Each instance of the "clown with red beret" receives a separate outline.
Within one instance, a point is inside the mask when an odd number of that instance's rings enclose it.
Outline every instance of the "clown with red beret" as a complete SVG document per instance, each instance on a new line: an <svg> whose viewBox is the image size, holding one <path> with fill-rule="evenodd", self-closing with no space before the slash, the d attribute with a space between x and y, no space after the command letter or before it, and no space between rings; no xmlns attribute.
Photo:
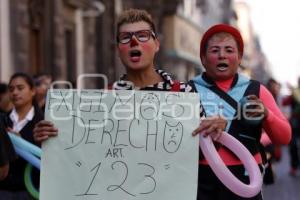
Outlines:
<svg viewBox="0 0 300 200"><path fill-rule="evenodd" d="M200 59L206 71L189 82L197 91L205 110L207 117L217 115L224 117L227 121L227 125L225 131L240 141L251 153L260 167L263 164L261 155L258 147L262 131L266 132L273 144L288 144L291 138L291 129L289 123L280 110L271 94L262 84L243 75L238 72L244 51L244 45L242 37L238 29L232 26L225 24L217 24L208 29L203 35L200 46ZM209 166L206 159L203 157L199 159L198 192L198 200L231 200L244 199L259 200L263 199L261 193L251 198L244 198L237 195L226 188L222 182L218 179ZM222 145L216 145L219 155L232 173L238 178L245 183L249 183L249 176L242 163L232 152ZM243 112L241 103L243 98L252 108Z"/></svg>

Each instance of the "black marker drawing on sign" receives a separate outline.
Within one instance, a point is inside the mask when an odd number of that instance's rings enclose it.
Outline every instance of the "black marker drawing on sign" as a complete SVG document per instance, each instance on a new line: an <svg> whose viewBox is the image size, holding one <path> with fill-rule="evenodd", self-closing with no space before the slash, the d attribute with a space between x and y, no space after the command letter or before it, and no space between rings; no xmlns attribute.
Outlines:
<svg viewBox="0 0 300 200"><path fill-rule="evenodd" d="M158 131L158 122L160 121L151 121L147 121L147 128L146 143L146 151L148 150L148 146L150 141L149 138L150 136L154 136L155 140L154 145L154 149L155 151L157 147ZM152 122L153 125L153 122L155 126L154 133L150 133L152 130L153 132L153 127L150 128L151 122Z"/></svg>
<svg viewBox="0 0 300 200"><path fill-rule="evenodd" d="M134 144L133 143L132 135L133 135L132 127L136 128L137 127L133 125L136 124L133 122L137 122L138 127L140 124L140 120L133 120L130 122L129 129L129 135L128 133L129 137L129 142L131 146L131 147L136 148L143 148L146 146L138 146ZM141 134L140 132L139 134Z"/></svg>
<svg viewBox="0 0 300 200"><path fill-rule="evenodd" d="M73 122L72 126L73 124L72 129L72 135L71 140L72 146L66 148L63 150L67 150L75 147L80 144L83 140L85 136L86 132L86 126L83 124L85 124L83 119L82 118L75 115L72 115ZM84 131L81 138L78 142L74 144L75 136L75 131L77 135L79 131L75 127L77 121L76 118L80 120L81 120L81 122L84 126Z"/></svg>
<svg viewBox="0 0 300 200"><path fill-rule="evenodd" d="M156 181L154 177L152 176L155 174L155 170L154 167L146 163L138 163L138 165L146 166L147 167L151 169L151 173L144 176L145 177L151 180L152 183L153 181L153 189L151 189L150 191L139 193L142 194L149 194L155 191L156 187Z"/></svg>
<svg viewBox="0 0 300 200"><path fill-rule="evenodd" d="M81 167L82 163L79 161L75 163L78 167Z"/></svg>
<svg viewBox="0 0 300 200"><path fill-rule="evenodd" d="M94 195L99 195L94 193L89 193L92 185L94 182L95 178L97 175L101 165L101 162L99 162L95 167L91 169L91 172L95 170L96 170L94 176L93 176L91 181L86 191L82 194L79 194L75 196L79 196Z"/></svg>
<svg viewBox="0 0 300 200"><path fill-rule="evenodd" d="M140 104L140 113L143 119L148 120L152 120L156 119L159 113L160 107L160 102L159 97L157 94L153 93L148 93L143 96L143 97Z"/></svg>
<svg viewBox="0 0 300 200"><path fill-rule="evenodd" d="M145 159L138 160L139 163L133 163L129 160L122 158L129 157L128 152L134 148L134 151L143 152L158 151L154 153L171 154L176 153L182 145L183 137L183 124L176 119L183 116L188 109L182 100L179 94L170 94L148 93L141 96L137 95L123 97L121 93L111 97L109 92L109 98L104 98L105 93L93 91L85 91L81 93L74 92L72 97L67 97L70 92L60 91L54 97L50 99L48 103L53 105L52 111L57 112L59 117L65 112L71 117L67 119L66 123L72 123L72 129L68 128L68 133L63 135L67 142L64 150L74 149L78 150L86 144L91 147L93 153L100 145L104 147L103 151L98 151L100 156L96 166L92 163L93 168L85 162L80 156L70 163L74 168L86 178L82 188L71 193L70 196L85 196L77 198L101 198L105 198L104 192L109 195L123 195L125 199L138 199L138 196L147 195L154 192L158 193L160 184L157 173L157 164L170 175L173 170L175 171L170 163L155 163L152 167ZM134 119L116 119L112 112L125 107L129 105L133 105ZM109 177L110 174L118 179L103 180L102 176ZM144 186L134 185L136 180ZM76 116L73 109L77 110ZM130 157L137 154L130 154ZM100 124L105 124L102 126L97 126Z"/></svg>
<svg viewBox="0 0 300 200"><path fill-rule="evenodd" d="M122 152L123 148L116 148L110 149L110 147L107 151L106 155L105 153L105 158L109 157L114 158L122 158L124 157Z"/></svg>
<svg viewBox="0 0 300 200"><path fill-rule="evenodd" d="M118 189L120 189L124 192L132 196L137 196L133 194L132 194L126 190L122 187L126 181L128 176L128 167L126 163L122 161L114 161L116 162L112 163L111 167L114 171L115 169L114 165L118 164L125 169L125 175L123 181L119 184L121 185L111 185L107 187L107 191L114 191Z"/></svg>
<svg viewBox="0 0 300 200"><path fill-rule="evenodd" d="M94 143L96 143L95 140L92 139L90 140L89 141L90 135L91 132L97 130L95 128L91 128L91 122L99 122L99 120L91 119L88 121L87 135L86 139L85 144ZM93 126L93 123L92 124Z"/></svg>
<svg viewBox="0 0 300 200"><path fill-rule="evenodd" d="M181 144L183 136L183 126L181 122L179 122L175 125L172 125L167 122L165 122L164 134L163 141L163 145L165 150L170 153L175 153L179 148Z"/></svg>
<svg viewBox="0 0 300 200"><path fill-rule="evenodd" d="M103 98L103 95L105 95L105 96L109 93L101 92L96 92L94 93L100 94L99 99L98 98L99 103L96 110L95 109L94 113L97 112L108 112L108 110L104 110L100 108L103 108L104 103L102 102Z"/></svg>
<svg viewBox="0 0 300 200"><path fill-rule="evenodd" d="M89 94L89 92L87 91L80 91L79 102L79 110L82 112L91 112L92 108L92 104L93 102L91 98L83 98L86 97L81 94ZM82 105L87 106L88 106L88 109L86 110L85 111L82 107L84 106Z"/></svg>
<svg viewBox="0 0 300 200"><path fill-rule="evenodd" d="M129 145L125 144L118 143L118 137L120 133L125 133L129 130L122 129L122 126L120 126L121 122L126 122L126 120L117 120L117 127L115 139L113 146L115 147L120 146L127 146Z"/></svg>
<svg viewBox="0 0 300 200"><path fill-rule="evenodd" d="M114 127L114 121L111 119L104 119L103 122L106 121L105 124L105 126L103 126L103 130L101 140L101 144L103 144L104 136L108 135L107 136L109 137L110 141L109 145L110 143L112 146L113 142L113 139L111 133L113 131ZM111 127L112 125L111 129L107 130L109 129L107 129L109 125L108 121L109 123L110 121Z"/></svg>
<svg viewBox="0 0 300 200"><path fill-rule="evenodd" d="M116 105L125 105L129 103L132 98L135 99L135 94L129 98L128 99L124 99L124 97L122 100L122 96L117 93L116 94L116 95L114 99L114 101L110 109L109 108L109 113L113 112L112 111L112 109L114 109ZM118 101L120 104L117 104L117 99Z"/></svg>
<svg viewBox="0 0 300 200"><path fill-rule="evenodd" d="M65 97L69 94L67 93L66 92L64 96L61 90L60 92L61 98L62 96L61 102L57 108L56 112L57 111L59 111L61 106L64 105L65 106L67 111L69 111L68 105L65 99Z"/></svg>
<svg viewBox="0 0 300 200"><path fill-rule="evenodd" d="M170 168L170 164L166 164L164 165L166 170L168 170Z"/></svg>
<svg viewBox="0 0 300 200"><path fill-rule="evenodd" d="M172 109L170 109L171 113L172 114L167 114L164 112L161 114L164 116L172 118L178 118L182 116L185 112L185 110L184 106L176 103L177 102L176 99L179 99L180 101L181 96L178 94L168 94L165 99L166 105L168 105L172 106ZM176 111L175 112L175 113L172 112Z"/></svg>

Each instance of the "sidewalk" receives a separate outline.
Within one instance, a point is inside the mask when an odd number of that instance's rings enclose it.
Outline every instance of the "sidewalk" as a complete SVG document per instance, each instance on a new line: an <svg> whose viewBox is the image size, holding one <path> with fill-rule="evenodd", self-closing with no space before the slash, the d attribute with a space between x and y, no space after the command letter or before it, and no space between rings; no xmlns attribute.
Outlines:
<svg viewBox="0 0 300 200"><path fill-rule="evenodd" d="M278 163L274 163L273 167L276 175L275 183L272 185L267 185L263 187L263 190L264 200L299 200L300 198L300 175L299 171L297 177L291 177L289 174L289 162L288 147L286 146L282 148L282 160Z"/></svg>

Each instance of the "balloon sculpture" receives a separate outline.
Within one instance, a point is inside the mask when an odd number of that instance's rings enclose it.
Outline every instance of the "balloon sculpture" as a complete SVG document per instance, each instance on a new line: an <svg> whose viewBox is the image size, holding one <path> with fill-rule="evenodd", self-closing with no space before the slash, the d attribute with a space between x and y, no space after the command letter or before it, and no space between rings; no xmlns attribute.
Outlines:
<svg viewBox="0 0 300 200"><path fill-rule="evenodd" d="M262 177L257 163L254 158L250 153L245 146L244 146L236 139L232 136L225 132L223 132L221 136L217 141L221 143L234 153L243 163L249 175L250 180L250 184L245 184L238 179L231 173L222 160L214 147L211 137L204 137L203 134L200 134L200 147L208 163L216 175L223 184L233 192L238 195L243 197L248 198L252 197L256 195L260 192L262 185Z"/></svg>
<svg viewBox="0 0 300 200"><path fill-rule="evenodd" d="M26 165L24 176L24 180L26 188L31 195L36 199L40 198L39 197L39 193L37 189L34 186L32 182L31 177L32 166L33 166L40 170L40 162L41 152L42 152L40 148L23 139L12 133L8 133L13 144L16 152L17 154L30 163Z"/></svg>

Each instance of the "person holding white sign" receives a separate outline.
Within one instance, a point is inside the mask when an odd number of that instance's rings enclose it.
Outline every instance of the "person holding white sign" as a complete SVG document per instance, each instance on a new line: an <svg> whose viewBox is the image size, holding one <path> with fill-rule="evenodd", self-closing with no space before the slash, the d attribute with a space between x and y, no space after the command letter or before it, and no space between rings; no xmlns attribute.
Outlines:
<svg viewBox="0 0 300 200"><path fill-rule="evenodd" d="M235 28L226 24L218 24L208 29L203 36L200 45L200 57L206 72L194 78L191 82L198 92L207 116L219 114L227 119L226 131L240 141L249 150L256 160L257 164L262 164L262 159L258 147L263 128L274 144L288 144L291 138L291 129L289 123L277 106L270 92L262 85L258 82L250 79L238 73L238 69L242 59L244 45L240 32ZM207 160L203 158L200 162L199 168L198 191L198 200L234 200L241 199L262 200L261 193L251 198L240 197L228 189L216 176L208 165ZM242 163L233 153L223 146L221 146L218 151L221 158L234 175L244 182L249 184L249 176Z"/></svg>
<svg viewBox="0 0 300 200"><path fill-rule="evenodd" d="M195 92L194 88L183 82L174 81L171 76L166 72L155 68L154 63L155 54L159 51L160 44L156 34L155 26L150 15L144 10L134 9L130 9L123 12L120 16L117 23L117 48L121 60L126 69L126 74L124 75L109 88L116 90L138 90L161 91ZM207 119L203 119L199 129L192 134L195 135L200 131L206 130L205 135L212 134L215 139L219 137L226 125L226 121L218 116L214 116ZM56 136L58 131L51 122L43 120L37 124L34 130L34 138L36 142L41 142L52 136ZM204 117L205 113L201 105L200 112L200 117Z"/></svg>
<svg viewBox="0 0 300 200"><path fill-rule="evenodd" d="M159 49L160 44L157 36L155 27L150 15L145 10L131 9L122 13L117 23L117 47L120 58L126 70L126 74L122 76L119 80L112 85L110 89L117 90L136 90L159 91L190 92L195 92L194 88L185 83L173 80L170 75L162 70L155 69L154 62L154 58ZM213 138L217 139L222 133L226 126L227 121L217 115L204 119L205 113L201 106L200 111L201 123L199 129L192 134L195 136L201 131L206 135L212 135ZM50 121L41 121L35 126L34 133L34 139L38 142L42 142L58 134L58 130ZM147 118L146 113L143 117ZM188 184L186 187L190 187Z"/></svg>

